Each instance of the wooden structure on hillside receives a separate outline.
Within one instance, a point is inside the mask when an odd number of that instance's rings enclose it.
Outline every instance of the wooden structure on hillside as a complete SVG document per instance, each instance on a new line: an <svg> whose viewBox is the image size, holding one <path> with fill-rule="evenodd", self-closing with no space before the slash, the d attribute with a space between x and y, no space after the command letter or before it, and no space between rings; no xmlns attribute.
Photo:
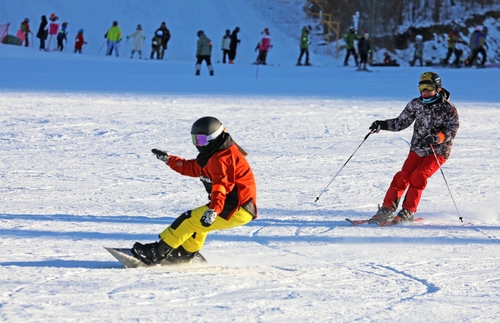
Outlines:
<svg viewBox="0 0 500 323"><path fill-rule="evenodd" d="M329 44L331 43L331 33L335 34L336 47L336 51L335 55L338 59L338 51L339 53L338 43L340 36L340 23L337 21L332 21L332 15L324 12L323 8L324 8L328 0L307 0L304 10L308 16L320 18L320 22L324 27L325 32L326 30L327 51L328 55L330 52L330 48Z"/></svg>

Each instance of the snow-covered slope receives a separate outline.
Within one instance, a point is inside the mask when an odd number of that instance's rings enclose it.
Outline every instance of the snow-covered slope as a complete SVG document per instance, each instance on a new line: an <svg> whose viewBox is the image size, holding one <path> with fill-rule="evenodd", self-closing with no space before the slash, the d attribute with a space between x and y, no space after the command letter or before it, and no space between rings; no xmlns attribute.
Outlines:
<svg viewBox="0 0 500 323"><path fill-rule="evenodd" d="M194 77L194 59L182 56L162 62L99 56L93 53L44 53L35 49L0 45L0 182L0 322L464 322L497 322L500 316L499 302L500 224L498 202L500 198L500 150L498 69L443 69L438 71L462 119L451 157L442 168L465 224L461 223L440 172L431 177L417 213L425 222L391 227L351 227L343 218L366 218L372 215L408 152L411 129L396 133L381 132L368 138L317 203L315 199L358 146L374 120L395 117L417 93L417 81L424 68L380 68L369 74L331 64L321 67L294 67L295 55L279 65L252 67L253 50L234 67L215 63L215 76L210 78L204 66L200 77ZM182 212L207 202L200 180L183 177L169 170L150 153L151 148L160 148L189 159L197 155L188 132L195 119L207 115L218 116L238 143L245 149L257 179L259 218L246 226L210 234L202 251L209 261L205 266L124 270L103 247L128 247L136 241L150 242ZM241 28L258 31L274 22L251 4L235 1L248 10L254 24ZM274 26L285 35L279 45L298 55L296 43L283 26ZM34 6L68 8L67 15L73 14L67 1L37 1ZM199 6L210 16L217 16L218 5L200 1ZM15 0L0 3L8 9L26 7L32 2ZM108 26L108 12L94 11ZM189 46L195 41L191 31L186 31ZM98 27L96 39L101 43L102 31ZM180 3L170 2L172 8L182 8ZM169 26L178 23L175 17L168 20ZM130 2L130 9L140 2Z"/></svg>

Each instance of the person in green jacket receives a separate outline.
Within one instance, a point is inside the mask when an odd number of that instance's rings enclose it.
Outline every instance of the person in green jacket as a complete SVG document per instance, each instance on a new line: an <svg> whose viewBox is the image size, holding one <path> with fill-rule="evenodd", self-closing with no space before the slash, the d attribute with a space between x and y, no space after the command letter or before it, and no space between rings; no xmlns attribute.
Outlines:
<svg viewBox="0 0 500 323"><path fill-rule="evenodd" d="M344 62L344 66L348 66L348 60L351 54L354 56L356 66L358 66L358 57L356 51L356 47L354 43L357 39L357 36L355 30L353 26L351 26L348 32L344 38L344 40L346 44L346 54Z"/></svg>
<svg viewBox="0 0 500 323"><path fill-rule="evenodd" d="M213 76L214 72L211 60L212 42L205 34L202 30L201 30L196 33L199 38L197 42L197 48L196 55L197 59L196 66L196 75L200 75L201 64L205 60L206 63L211 76Z"/></svg>
<svg viewBox="0 0 500 323"><path fill-rule="evenodd" d="M309 62L309 53L308 48L309 42L308 38L309 34L309 30L305 25L302 29L300 41L300 55L298 59L297 66L302 66L301 60L304 54L306 55L305 61L304 65L308 66L312 65Z"/></svg>
<svg viewBox="0 0 500 323"><path fill-rule="evenodd" d="M118 22L114 21L111 28L108 30L105 36L107 39L107 47L106 56L111 56L112 51L115 50L116 57L119 57L119 48L118 46L122 38L122 34L121 30L118 26Z"/></svg>

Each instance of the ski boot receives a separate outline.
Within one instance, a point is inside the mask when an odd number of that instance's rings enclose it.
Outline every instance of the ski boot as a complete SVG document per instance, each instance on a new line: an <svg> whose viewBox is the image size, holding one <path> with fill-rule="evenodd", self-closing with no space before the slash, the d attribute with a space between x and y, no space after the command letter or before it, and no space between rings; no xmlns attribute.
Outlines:
<svg viewBox="0 0 500 323"><path fill-rule="evenodd" d="M394 211L388 209L383 206L379 206L378 209L377 213L370 219L371 221L380 222L390 222L394 220Z"/></svg>
<svg viewBox="0 0 500 323"><path fill-rule="evenodd" d="M413 222L414 217L414 213L408 210L408 209L402 208L394 218L393 222L396 223L405 222Z"/></svg>

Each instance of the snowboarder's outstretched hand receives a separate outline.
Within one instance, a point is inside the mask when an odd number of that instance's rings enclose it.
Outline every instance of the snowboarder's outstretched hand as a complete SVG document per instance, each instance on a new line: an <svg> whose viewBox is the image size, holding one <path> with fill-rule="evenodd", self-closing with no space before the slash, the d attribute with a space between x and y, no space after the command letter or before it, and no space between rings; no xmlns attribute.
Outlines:
<svg viewBox="0 0 500 323"><path fill-rule="evenodd" d="M387 122L382 120L377 120L372 123L372 125L368 128L373 132L377 133L381 130L387 130L388 128Z"/></svg>
<svg viewBox="0 0 500 323"><path fill-rule="evenodd" d="M170 157L168 153L165 151L157 149L152 149L152 154L153 152L156 156L156 158L164 162L168 162Z"/></svg>
<svg viewBox="0 0 500 323"><path fill-rule="evenodd" d="M217 211L216 213L213 209L209 209L205 211L200 219L202 226L207 227L211 226L216 219L217 217Z"/></svg>

